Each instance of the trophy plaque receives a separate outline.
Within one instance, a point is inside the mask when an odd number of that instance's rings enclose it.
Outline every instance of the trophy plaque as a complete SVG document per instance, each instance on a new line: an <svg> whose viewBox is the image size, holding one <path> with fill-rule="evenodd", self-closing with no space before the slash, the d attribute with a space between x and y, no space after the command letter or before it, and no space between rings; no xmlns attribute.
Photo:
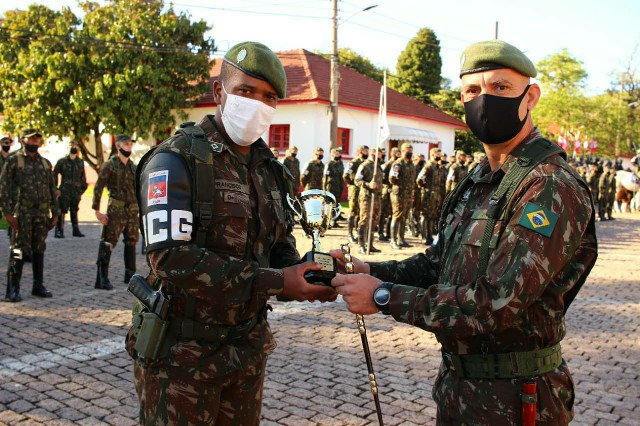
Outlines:
<svg viewBox="0 0 640 426"><path fill-rule="evenodd" d="M322 251L319 239L329 229L332 222L340 213L341 207L332 194L322 190L315 189L302 192L293 199L287 194L287 201L292 210L298 217L304 232L312 238L312 249L303 256L301 262L313 261L323 266L321 270L307 271L304 276L308 283L329 286L337 270L336 260L329 254Z"/></svg>

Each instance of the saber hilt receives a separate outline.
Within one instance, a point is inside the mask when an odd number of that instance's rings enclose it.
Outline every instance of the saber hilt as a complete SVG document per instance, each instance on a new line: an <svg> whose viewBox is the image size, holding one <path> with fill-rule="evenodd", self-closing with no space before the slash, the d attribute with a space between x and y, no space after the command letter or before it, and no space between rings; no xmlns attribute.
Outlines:
<svg viewBox="0 0 640 426"><path fill-rule="evenodd" d="M366 333L366 328L363 315L357 314L356 317L356 321L361 339L364 354L368 372L368 378L372 394L373 394L376 411L378 419L379 425L383 426L383 422L381 408L377 383L372 361L368 340ZM354 273L354 266L350 252L350 248L349 244L344 244L340 246L343 253L346 273L350 274Z"/></svg>

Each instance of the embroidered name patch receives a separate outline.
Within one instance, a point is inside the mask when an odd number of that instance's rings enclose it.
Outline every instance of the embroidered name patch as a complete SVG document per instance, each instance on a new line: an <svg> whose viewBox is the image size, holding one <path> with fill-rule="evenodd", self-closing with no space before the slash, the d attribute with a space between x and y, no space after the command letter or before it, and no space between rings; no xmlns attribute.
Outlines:
<svg viewBox="0 0 640 426"><path fill-rule="evenodd" d="M528 202L518 223L520 225L526 228L534 231L546 237L550 237L556 225L558 219L558 215L532 202Z"/></svg>
<svg viewBox="0 0 640 426"><path fill-rule="evenodd" d="M162 204L167 204L168 170L164 170L160 171L149 173L148 182L148 199L147 206L150 206Z"/></svg>

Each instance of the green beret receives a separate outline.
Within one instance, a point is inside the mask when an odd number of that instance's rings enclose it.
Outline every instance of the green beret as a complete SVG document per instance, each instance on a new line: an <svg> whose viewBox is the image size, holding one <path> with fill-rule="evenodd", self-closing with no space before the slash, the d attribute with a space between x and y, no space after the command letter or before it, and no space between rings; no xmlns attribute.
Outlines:
<svg viewBox="0 0 640 426"><path fill-rule="evenodd" d="M266 46L260 43L254 42L242 42L234 46L228 51L224 57L224 61L232 65L247 74L255 78L266 81L271 84L276 91L280 99L286 97L286 90L287 80L283 65L275 53Z"/></svg>
<svg viewBox="0 0 640 426"><path fill-rule="evenodd" d="M469 46L462 52L461 61L460 76L494 69L505 68L513 69L519 73L529 77L536 77L537 73L534 65L529 58L517 48L503 41L497 40L491 40L476 43Z"/></svg>
<svg viewBox="0 0 640 426"><path fill-rule="evenodd" d="M132 141L130 142L135 142L135 139L131 139L133 138L129 135L125 134L120 134L115 137L115 142L127 142Z"/></svg>

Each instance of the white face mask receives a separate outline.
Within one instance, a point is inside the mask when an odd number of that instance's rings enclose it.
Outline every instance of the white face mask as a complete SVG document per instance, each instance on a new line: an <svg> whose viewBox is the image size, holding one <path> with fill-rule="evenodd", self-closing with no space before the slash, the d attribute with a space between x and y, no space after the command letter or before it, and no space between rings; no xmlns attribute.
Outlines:
<svg viewBox="0 0 640 426"><path fill-rule="evenodd" d="M223 90L227 96L226 103L222 112L222 122L227 133L232 140L237 144L241 146L249 146L259 139L261 135L265 133L271 124L276 109L256 100L235 95L229 94L222 85Z"/></svg>

